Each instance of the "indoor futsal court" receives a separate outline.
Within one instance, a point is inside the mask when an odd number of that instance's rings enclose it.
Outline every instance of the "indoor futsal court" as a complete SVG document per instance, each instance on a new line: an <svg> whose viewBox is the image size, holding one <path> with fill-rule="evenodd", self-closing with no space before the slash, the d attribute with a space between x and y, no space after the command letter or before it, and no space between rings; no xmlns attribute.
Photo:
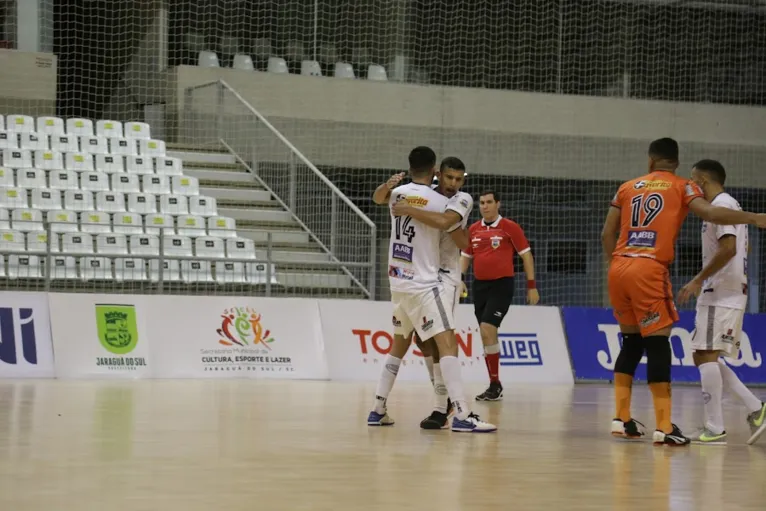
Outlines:
<svg viewBox="0 0 766 511"><path fill-rule="evenodd" d="M475 410L500 428L497 434L462 434L419 430L418 423L431 406L428 385L400 383L391 394L389 412L397 422L394 427L374 428L366 425L374 384L297 381L34 381L0 382L0 509L19 511L58 510L341 510L377 509L500 510L763 510L766 502L766 444L747 446L744 413L734 402L724 403L730 443L726 446L653 447L649 441L630 442L612 439L608 430L613 411L611 387L603 385L507 387L502 403L476 403ZM698 387L675 387L674 421L687 431L698 424L701 405ZM649 393L636 385L634 415L652 429L654 420Z"/></svg>

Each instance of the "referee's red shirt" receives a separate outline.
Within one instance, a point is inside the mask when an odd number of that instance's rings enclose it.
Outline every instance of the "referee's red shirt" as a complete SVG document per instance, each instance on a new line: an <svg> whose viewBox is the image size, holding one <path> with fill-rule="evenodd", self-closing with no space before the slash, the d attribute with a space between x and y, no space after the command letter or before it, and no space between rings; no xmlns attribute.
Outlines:
<svg viewBox="0 0 766 511"><path fill-rule="evenodd" d="M516 222L499 216L492 224L485 224L484 220L480 220L471 225L469 229L470 242L468 248L461 254L474 259L473 264L475 278L479 280L492 280L514 276L514 253L521 255L530 250L528 241L522 229Z"/></svg>

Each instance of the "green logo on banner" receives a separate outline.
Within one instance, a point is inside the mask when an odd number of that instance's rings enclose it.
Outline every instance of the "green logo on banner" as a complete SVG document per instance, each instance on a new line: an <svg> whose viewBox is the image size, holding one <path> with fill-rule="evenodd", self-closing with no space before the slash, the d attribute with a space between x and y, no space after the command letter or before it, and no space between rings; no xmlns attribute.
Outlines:
<svg viewBox="0 0 766 511"><path fill-rule="evenodd" d="M134 350L138 342L137 323L135 309L134 305L118 305L96 304L96 315L98 334L101 343L106 350L117 355L124 355Z"/></svg>

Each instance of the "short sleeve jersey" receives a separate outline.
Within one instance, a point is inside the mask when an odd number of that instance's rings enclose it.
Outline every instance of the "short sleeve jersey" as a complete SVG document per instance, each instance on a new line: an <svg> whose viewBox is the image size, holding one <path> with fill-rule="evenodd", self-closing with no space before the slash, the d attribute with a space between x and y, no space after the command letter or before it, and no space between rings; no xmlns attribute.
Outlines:
<svg viewBox="0 0 766 511"><path fill-rule="evenodd" d="M702 190L691 181L666 171L657 171L622 184L612 201L611 206L621 209L620 234L613 256L644 257L654 259L665 265L672 264L675 255L674 250L676 239L689 210L689 204L695 199L703 197Z"/></svg>
<svg viewBox="0 0 766 511"><path fill-rule="evenodd" d="M747 276L748 230L746 225L718 225L703 221L702 230L702 263L705 267L718 251L720 239L727 235L736 236L736 254L727 263L724 267L705 281L697 303L704 305L715 305L742 310L746 308L747 302ZM719 194L711 201L711 205L738 210L742 210L739 203L726 192Z"/></svg>
<svg viewBox="0 0 766 511"><path fill-rule="evenodd" d="M402 292L416 292L436 286L440 281L440 245L441 231L426 225L408 216L395 217L391 215L392 222L389 247L389 278L391 291ZM405 200L412 206L435 212L444 212L448 199L427 185L411 183L393 189L389 201L389 207L400 200Z"/></svg>
<svg viewBox="0 0 766 511"><path fill-rule="evenodd" d="M469 229L470 242L468 248L462 253L465 257L473 258L474 275L477 280L496 280L502 278L514 276L514 253L522 255L530 251L529 243L522 228L514 221L499 216L492 224L486 224L484 220L480 220L471 225Z"/></svg>
<svg viewBox="0 0 766 511"><path fill-rule="evenodd" d="M452 239L450 233L457 229L466 227L474 203L471 195L463 192L459 192L449 199L446 210L454 211L461 216L461 220L454 225L447 231L441 233L440 246L440 269L442 270L443 278L454 285L458 285L461 281L460 260L460 250Z"/></svg>

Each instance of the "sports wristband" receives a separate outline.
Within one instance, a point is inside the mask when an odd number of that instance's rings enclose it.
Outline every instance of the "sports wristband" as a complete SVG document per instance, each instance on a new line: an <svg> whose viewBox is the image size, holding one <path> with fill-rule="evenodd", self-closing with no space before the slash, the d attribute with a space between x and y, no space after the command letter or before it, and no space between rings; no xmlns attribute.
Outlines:
<svg viewBox="0 0 766 511"><path fill-rule="evenodd" d="M527 290L536 289L536 281L532 279L533 280L527 280Z"/></svg>

